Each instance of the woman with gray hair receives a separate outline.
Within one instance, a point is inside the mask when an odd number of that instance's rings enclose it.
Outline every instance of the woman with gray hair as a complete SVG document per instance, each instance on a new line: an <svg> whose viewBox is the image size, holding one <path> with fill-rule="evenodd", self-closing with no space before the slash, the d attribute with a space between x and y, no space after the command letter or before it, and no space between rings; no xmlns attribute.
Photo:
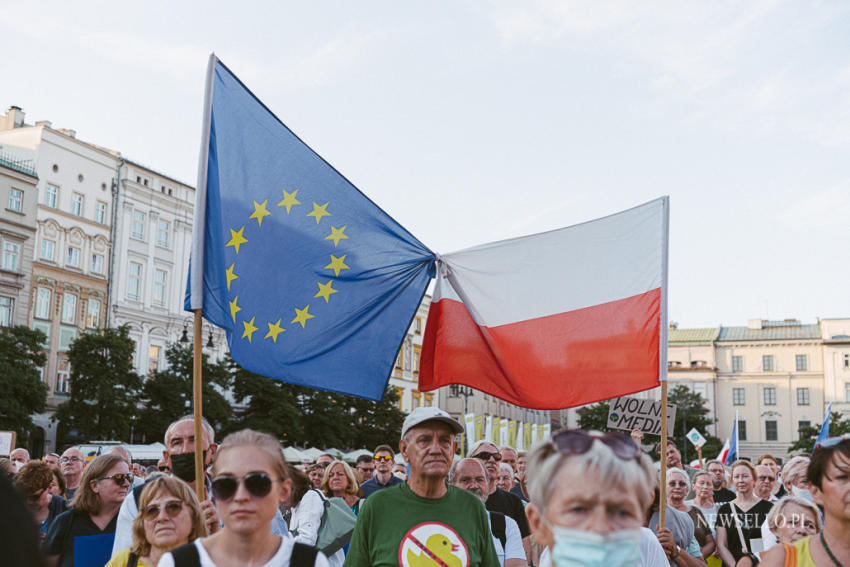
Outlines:
<svg viewBox="0 0 850 567"><path fill-rule="evenodd" d="M666 565L666 560L659 544L650 531L647 537L642 529L645 514L652 500L655 481L654 469L650 460L629 437L616 433L598 434L575 430L561 430L545 443L538 444L528 455L526 472L530 499L526 512L534 540L546 548L540 562L541 567L552 565L562 567L570 565L627 567L641 565ZM649 558L648 553L654 553L655 560ZM642 558L644 547L647 556Z"/></svg>

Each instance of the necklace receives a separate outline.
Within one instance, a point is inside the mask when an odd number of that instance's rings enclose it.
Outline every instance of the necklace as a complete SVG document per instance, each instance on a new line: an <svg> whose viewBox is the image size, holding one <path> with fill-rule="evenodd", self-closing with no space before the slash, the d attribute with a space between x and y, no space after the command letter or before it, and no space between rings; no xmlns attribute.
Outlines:
<svg viewBox="0 0 850 567"><path fill-rule="evenodd" d="M831 551L829 547L826 542L823 531L821 531L820 536L820 540L825 550L830 558L837 567L843 567L842 563L838 561L838 560Z"/></svg>

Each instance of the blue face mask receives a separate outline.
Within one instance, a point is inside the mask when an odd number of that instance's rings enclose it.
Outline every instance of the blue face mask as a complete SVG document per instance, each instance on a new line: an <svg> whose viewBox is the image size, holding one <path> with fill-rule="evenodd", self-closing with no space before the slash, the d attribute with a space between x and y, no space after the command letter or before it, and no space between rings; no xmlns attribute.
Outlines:
<svg viewBox="0 0 850 567"><path fill-rule="evenodd" d="M602 535L592 532L571 529L560 526L551 525L546 522L553 534L554 544L552 548L552 564L558 567L589 567L602 566L635 567L640 565L640 529L617 531L606 535Z"/></svg>

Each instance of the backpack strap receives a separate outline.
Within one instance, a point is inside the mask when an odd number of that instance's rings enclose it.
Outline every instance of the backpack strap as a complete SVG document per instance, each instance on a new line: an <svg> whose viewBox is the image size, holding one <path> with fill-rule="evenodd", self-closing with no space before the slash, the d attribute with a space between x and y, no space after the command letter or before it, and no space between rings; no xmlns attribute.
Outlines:
<svg viewBox="0 0 850 567"><path fill-rule="evenodd" d="M491 527L492 535L496 537L502 544L503 551L505 551L506 545L506 526L505 515L501 513L493 511L488 511L491 521Z"/></svg>
<svg viewBox="0 0 850 567"><path fill-rule="evenodd" d="M782 541L782 545L784 546L785 556L785 560L784 567L797 567L797 550L795 546L790 546Z"/></svg>
<svg viewBox="0 0 850 567"><path fill-rule="evenodd" d="M290 567L313 567L315 563L318 553L318 549L312 546L297 542L294 544L290 558Z"/></svg>
<svg viewBox="0 0 850 567"><path fill-rule="evenodd" d="M175 567L201 567L200 556L198 551L194 543L191 542L186 544L182 545L171 551L174 561Z"/></svg>
<svg viewBox="0 0 850 567"><path fill-rule="evenodd" d="M126 567L137 567L138 565L139 560L139 556L134 553L131 552L129 555L128 560Z"/></svg>

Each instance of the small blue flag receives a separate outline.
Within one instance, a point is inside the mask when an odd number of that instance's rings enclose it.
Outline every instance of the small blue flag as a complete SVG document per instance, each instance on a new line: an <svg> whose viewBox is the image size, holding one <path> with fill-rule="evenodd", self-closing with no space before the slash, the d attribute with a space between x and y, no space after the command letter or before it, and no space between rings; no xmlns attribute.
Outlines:
<svg viewBox="0 0 850 567"><path fill-rule="evenodd" d="M821 442L829 437L830 424L831 416L831 401L828 405L819 434L814 445L813 451Z"/></svg>
<svg viewBox="0 0 850 567"><path fill-rule="evenodd" d="M205 118L195 210L195 227L185 309L202 309L204 318L226 330L232 357L240 366L252 372L298 385L381 400L398 351L428 285L435 255L290 131L224 64L211 54L207 75Z"/></svg>
<svg viewBox="0 0 850 567"><path fill-rule="evenodd" d="M736 411L736 415L731 437L730 447L723 464L728 467L738 459L738 416Z"/></svg>

